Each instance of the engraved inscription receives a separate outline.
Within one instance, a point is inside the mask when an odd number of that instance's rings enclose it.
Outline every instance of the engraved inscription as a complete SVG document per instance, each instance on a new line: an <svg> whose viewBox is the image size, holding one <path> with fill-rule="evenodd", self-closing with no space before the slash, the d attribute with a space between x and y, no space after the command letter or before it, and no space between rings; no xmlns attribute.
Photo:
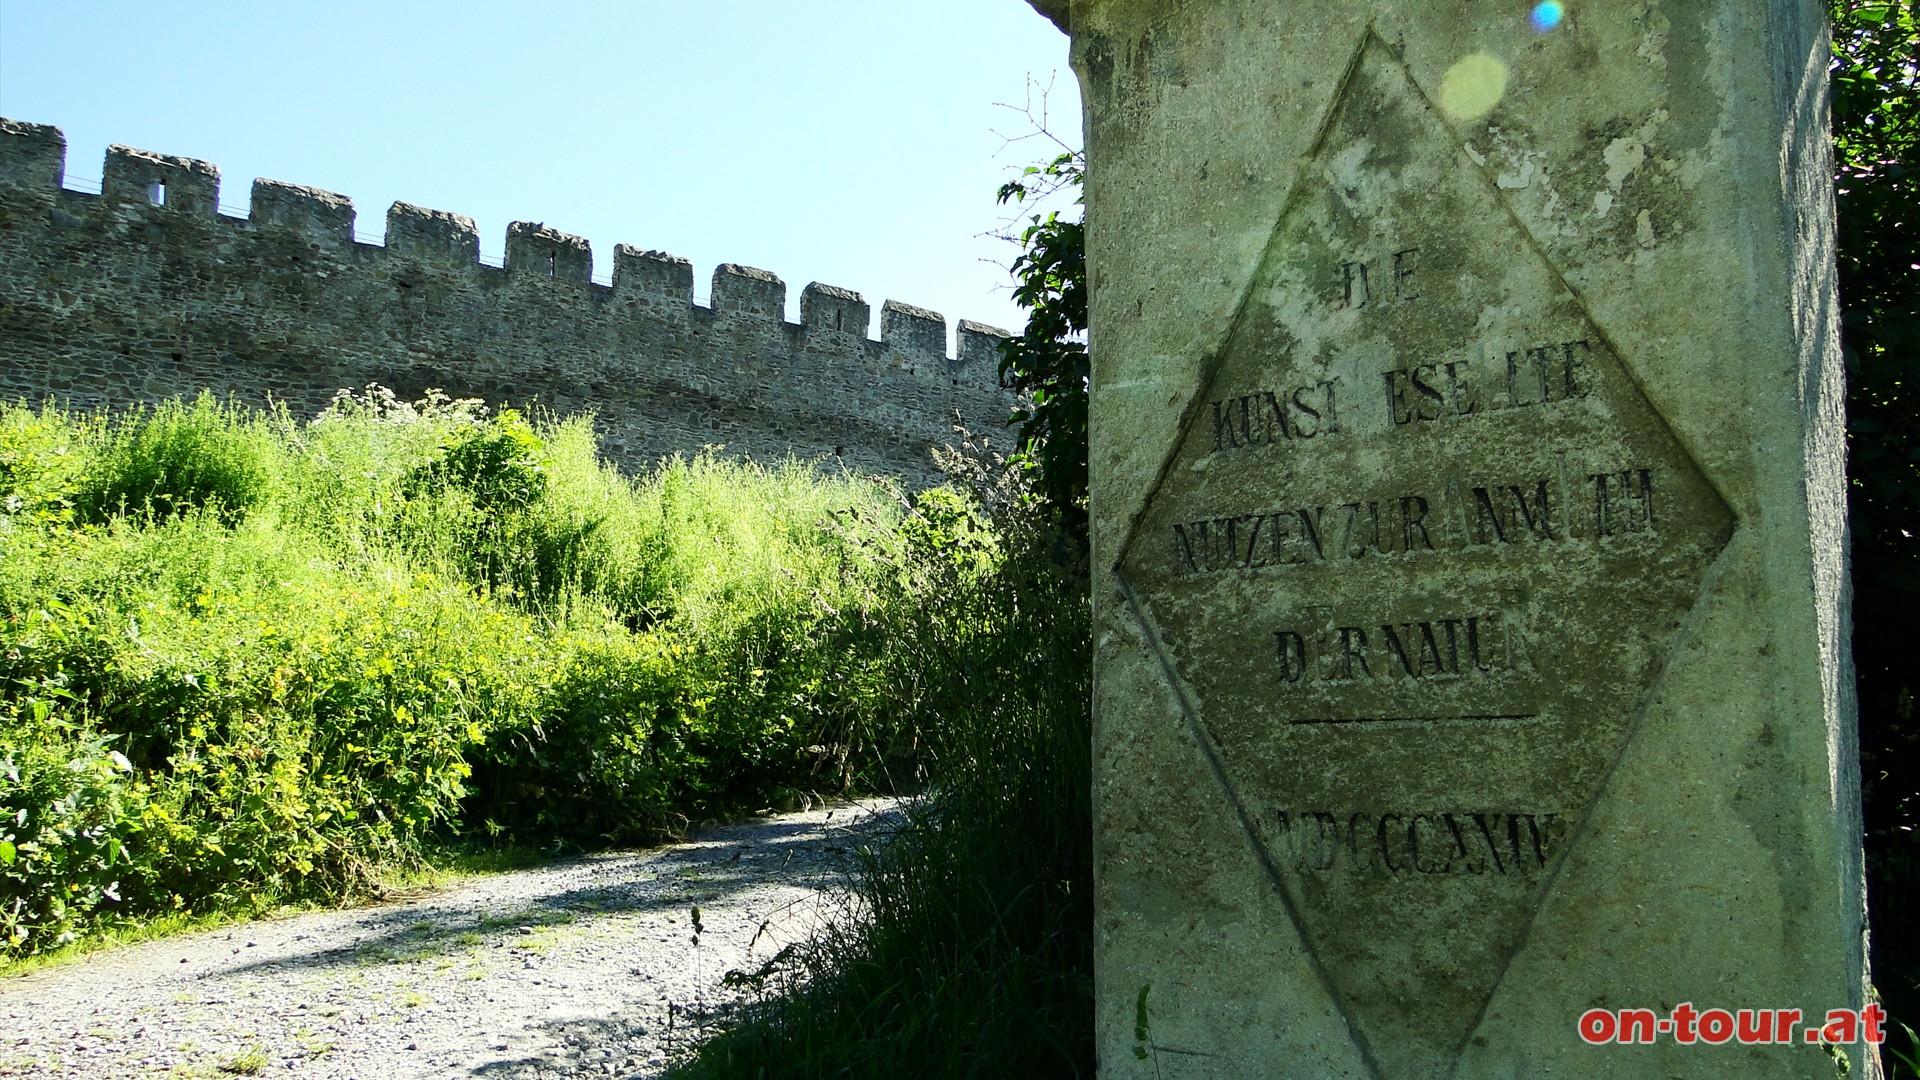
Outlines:
<svg viewBox="0 0 1920 1080"><path fill-rule="evenodd" d="M1344 811L1279 809L1271 816L1281 857L1295 872L1312 875L1349 874L1378 877L1401 875L1530 875L1545 870L1565 835L1564 812L1431 811Z"/></svg>
<svg viewBox="0 0 1920 1080"><path fill-rule="evenodd" d="M1593 349L1591 342L1583 339L1550 346L1540 346L1506 353L1506 401L1511 408L1567 400L1586 396L1588 383L1583 374Z"/></svg>
<svg viewBox="0 0 1920 1080"><path fill-rule="evenodd" d="M1190 574L1341 563L1390 556L1468 553L1536 545L1650 537L1656 531L1654 467L1632 467L1585 475L1586 495L1576 500L1559 477L1527 475L1514 480L1471 478L1431 490L1220 515L1170 523L1166 550L1179 573Z"/></svg>
<svg viewBox="0 0 1920 1080"><path fill-rule="evenodd" d="M1505 351L1503 386L1490 398L1482 398L1482 378L1472 357L1409 364L1381 372L1386 417L1393 428L1440 420L1451 420L1504 410L1584 400L1590 393L1593 344L1582 339Z"/></svg>
<svg viewBox="0 0 1920 1080"><path fill-rule="evenodd" d="M1429 528L1432 504L1425 495L1407 494L1383 501L1369 500L1227 516L1173 524L1172 531L1175 559L1189 573L1210 573L1233 568L1254 568L1363 558L1371 554L1393 554L1436 549Z"/></svg>
<svg viewBox="0 0 1920 1080"><path fill-rule="evenodd" d="M1318 629L1289 627L1273 630L1279 685L1284 689L1315 683L1336 685L1384 680L1442 680L1507 673L1525 662L1526 643L1519 619L1496 611L1399 621L1355 619Z"/></svg>
<svg viewBox="0 0 1920 1080"><path fill-rule="evenodd" d="M1472 505L1472 536L1474 544L1511 544L1526 541L1549 541L1555 539L1553 527L1553 504L1550 498L1551 480L1541 479L1530 486L1524 485L1500 485L1491 489L1477 486L1470 489Z"/></svg>
<svg viewBox="0 0 1920 1080"><path fill-rule="evenodd" d="M1477 1021L1553 871L1631 729L1715 558L1734 530L1734 515L1639 386L1631 368L1389 49L1370 37L1305 168L1183 417L1182 428L1119 551L1120 574L1154 667L1164 670L1240 806L1347 1013L1378 1050L1381 1080L1441 1077Z"/></svg>
<svg viewBox="0 0 1920 1080"><path fill-rule="evenodd" d="M1653 469L1640 468L1611 473L1592 474L1589 478L1594 485L1594 517L1596 535L1611 536L1617 533L1652 532L1655 528L1653 489Z"/></svg>
<svg viewBox="0 0 1920 1080"><path fill-rule="evenodd" d="M1466 361L1416 365L1384 372L1388 413L1393 425L1397 427L1417 422L1432 421L1445 417L1470 415L1479 408L1469 381Z"/></svg>
<svg viewBox="0 0 1920 1080"><path fill-rule="evenodd" d="M1385 303L1396 304L1412 303L1420 298L1414 279L1419 267L1419 248L1407 248L1391 252L1383 260L1346 260L1338 264L1338 306L1344 308L1365 308ZM1378 286L1385 286L1377 293Z"/></svg>
<svg viewBox="0 0 1920 1080"><path fill-rule="evenodd" d="M1278 391L1262 390L1210 402L1214 452L1252 448L1340 433L1336 381L1328 380L1316 384Z"/></svg>

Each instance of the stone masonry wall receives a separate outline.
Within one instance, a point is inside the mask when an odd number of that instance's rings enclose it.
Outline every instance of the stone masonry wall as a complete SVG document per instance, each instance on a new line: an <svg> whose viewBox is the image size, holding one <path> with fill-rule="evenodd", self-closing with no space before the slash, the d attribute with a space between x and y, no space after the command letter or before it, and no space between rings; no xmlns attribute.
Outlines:
<svg viewBox="0 0 1920 1080"><path fill-rule="evenodd" d="M930 481L932 446L953 441L953 423L998 436L1013 402L996 380L998 330L963 320L956 357L946 357L946 320L937 313L888 300L882 309L880 341L866 339L871 309L858 293L815 283L802 292L800 324L784 322L785 284L769 272L728 264L714 272L710 308L694 304L691 263L675 256L618 245L611 287L594 283L588 241L525 221L509 226L504 267L483 265L472 219L398 202L388 211L384 247L355 240L353 203L339 194L257 179L245 220L219 212L219 170L209 163L115 146L107 151L100 195L64 189L65 139L57 128L0 119L0 399L115 408L208 390L246 402L283 401L299 416L317 413L341 390L379 382L412 399L431 387L458 397L597 414L604 454L631 470L712 444L758 460L838 458L850 467Z"/></svg>

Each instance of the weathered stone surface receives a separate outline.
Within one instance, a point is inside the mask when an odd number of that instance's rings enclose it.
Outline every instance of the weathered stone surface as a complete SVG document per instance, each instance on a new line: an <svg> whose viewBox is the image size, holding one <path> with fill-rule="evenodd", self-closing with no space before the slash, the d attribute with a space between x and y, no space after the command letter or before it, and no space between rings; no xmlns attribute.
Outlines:
<svg viewBox="0 0 1920 1080"><path fill-rule="evenodd" d="M536 222L509 226L503 268L481 264L475 223L464 216L396 202L387 215L385 246L356 241L352 200L329 192L268 180L254 183L250 216L243 220L218 211L219 173L211 164L120 147L109 150L101 197L63 188L65 141L56 128L0 119L0 398L115 407L208 389L259 404L269 396L307 415L325 407L337 391L378 382L410 396L435 387L458 397L595 413L608 456L632 468L711 445L762 460L828 459L920 483L939 479L930 448L954 441L955 418L975 432L999 432L1014 402L998 385L996 366L979 362L1006 333L965 323L949 359L942 316L889 302L879 341L866 338L869 305L852 291L813 284L803 296L800 324L784 322L785 284L768 271L723 264L714 274L711 306L696 305L687 260L619 244L611 287L593 281L589 242Z"/></svg>
<svg viewBox="0 0 1920 1080"><path fill-rule="evenodd" d="M1104 1077L1807 1077L1832 1069L1817 1047L1588 1047L1574 1025L1587 1008L1857 1008L1862 995L1857 816L1841 580L1838 378L1833 342L1819 9L1794 2L1578 9L1547 33L1506 8L1075 0L1070 24L1088 112L1094 363L1091 421L1098 642L1095 745L1101 1062Z"/></svg>
<svg viewBox="0 0 1920 1080"><path fill-rule="evenodd" d="M1029 0L1033 7L1063 31L1070 30L1070 5L1068 0Z"/></svg>
<svg viewBox="0 0 1920 1080"><path fill-rule="evenodd" d="M1393 1075L1439 1075L1472 1029L1582 813L1619 750L1706 571L1732 530L1732 515L1614 356L1610 344L1539 254L1385 45L1370 35L1326 134L1309 156L1302 188L1280 221L1208 387L1190 407L1183 439L1124 558L1124 575L1193 695L1192 708L1359 1032Z"/></svg>

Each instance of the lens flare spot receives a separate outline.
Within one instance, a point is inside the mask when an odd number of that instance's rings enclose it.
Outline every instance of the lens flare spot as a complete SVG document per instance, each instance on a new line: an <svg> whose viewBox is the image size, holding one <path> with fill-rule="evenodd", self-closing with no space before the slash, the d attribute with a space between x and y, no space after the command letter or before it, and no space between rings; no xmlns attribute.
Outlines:
<svg viewBox="0 0 1920 1080"><path fill-rule="evenodd" d="M1536 30L1543 33L1553 30L1561 23L1565 14L1564 5L1557 0L1542 0L1532 8L1530 19Z"/></svg>
<svg viewBox="0 0 1920 1080"><path fill-rule="evenodd" d="M1456 120L1475 120L1489 113L1505 95L1508 79L1508 69L1502 61L1486 53L1474 53L1463 58L1450 67L1443 76L1439 91L1439 102L1443 110Z"/></svg>

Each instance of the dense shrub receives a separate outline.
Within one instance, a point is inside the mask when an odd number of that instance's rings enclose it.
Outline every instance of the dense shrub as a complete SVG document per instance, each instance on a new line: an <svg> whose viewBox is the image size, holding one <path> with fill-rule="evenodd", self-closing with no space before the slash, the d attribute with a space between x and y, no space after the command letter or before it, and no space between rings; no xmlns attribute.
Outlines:
<svg viewBox="0 0 1920 1080"><path fill-rule="evenodd" d="M1920 728L1914 705L1920 689L1912 654L1911 614L1920 599L1920 62L1920 4L1913 0L1834 0L1833 111L1837 189L1841 342L1847 363L1849 518L1853 591L1853 658L1856 663L1873 978L1893 1016L1920 1025L1920 796ZM1920 1051L1904 1033L1895 1036L1912 1060Z"/></svg>
<svg viewBox="0 0 1920 1080"><path fill-rule="evenodd" d="M134 874L128 843L139 835L146 809L144 788L132 779L133 766L102 737L79 735L70 723L56 717L65 696L56 690L0 704L0 901L0 948L9 951L32 951L71 942L101 906L121 900L122 877Z"/></svg>
<svg viewBox="0 0 1920 1080"><path fill-rule="evenodd" d="M1089 613L1084 563L1056 561L1058 517L1022 497L1002 501L989 529L968 504L936 492L922 499L908 526L895 530L898 586L911 595L941 595L939 604L887 606L887 635L902 646L887 676L909 707L904 726L925 740L919 760L931 784L909 807L907 825L869 859L857 883L857 915L784 954L765 970L736 973L734 982L765 991L673 1075L682 1080L751 1076L769 1080L825 1078L1093 1076Z"/></svg>
<svg viewBox="0 0 1920 1080"><path fill-rule="evenodd" d="M477 756L474 794L467 817L492 833L603 842L656 838L683 822L688 788L695 785L702 761L689 748L687 707L698 698L681 649L652 635L624 640L606 638L566 650L552 678L552 690L540 717L496 731Z"/></svg>
<svg viewBox="0 0 1920 1080"><path fill-rule="evenodd" d="M546 445L515 410L504 410L490 423L473 422L455 434L438 456L420 466L411 474L415 487L438 491L454 488L465 492L477 513L487 516L526 510L540 500L545 491L546 476L541 464Z"/></svg>
<svg viewBox="0 0 1920 1080"><path fill-rule="evenodd" d="M18 408L0 411L0 523L22 519L40 520L47 516L69 513L86 458L82 448L88 433L80 424L54 410L36 412Z"/></svg>
<svg viewBox="0 0 1920 1080"><path fill-rule="evenodd" d="M461 835L547 845L657 839L695 819L763 805L777 789L886 784L915 774L922 681L903 677L919 646L898 639L907 614L982 585L995 563L982 526L960 496L923 496L921 514L884 485L802 469L672 460L636 483L597 461L590 421L531 420L437 397L407 404L374 387L305 424L201 401L114 420L0 408L0 742L11 849L0 846L0 901L8 954L43 952L102 922L177 910L245 911L292 899L337 900L374 889L382 873L420 860L427 842ZM945 566L938 577L902 570L916 559Z"/></svg>
<svg viewBox="0 0 1920 1080"><path fill-rule="evenodd" d="M412 860L424 835L449 821L466 789L467 753L496 726L535 706L541 651L523 616L491 609L459 583L382 566L351 572L310 556L279 533L199 515L147 526L45 536L18 530L0 540L0 681L11 716L7 736L14 747L75 745L72 760L99 760L102 746L128 767L145 803L136 829L119 835L128 861L114 910L147 914L180 906L249 908L282 897L342 898L372 888L378 868ZM22 720L38 699L57 701L67 734L58 739Z"/></svg>
<svg viewBox="0 0 1920 1080"><path fill-rule="evenodd" d="M75 500L83 518L100 523L122 513L164 519L189 510L210 510L230 524L269 497L275 447L262 419L203 395L193 405L167 402L149 414L137 413L107 427L94 456L94 466L83 479Z"/></svg>
<svg viewBox="0 0 1920 1080"><path fill-rule="evenodd" d="M553 673L550 696L536 728L502 733L477 764L473 819L522 834L612 840L657 835L662 825L743 802L763 804L780 788L890 787L910 777L896 768L906 734L905 684L887 680L911 647L889 631L893 611L926 606L936 592L900 588L895 561L910 530L945 536L879 486L823 482L800 467L750 468L705 460L671 460L621 499L583 489L532 510L524 550L538 554L544 575L514 589L534 610L552 611L552 594L589 607L630 632L574 641ZM542 540L570 529L577 547L546 556Z"/></svg>

